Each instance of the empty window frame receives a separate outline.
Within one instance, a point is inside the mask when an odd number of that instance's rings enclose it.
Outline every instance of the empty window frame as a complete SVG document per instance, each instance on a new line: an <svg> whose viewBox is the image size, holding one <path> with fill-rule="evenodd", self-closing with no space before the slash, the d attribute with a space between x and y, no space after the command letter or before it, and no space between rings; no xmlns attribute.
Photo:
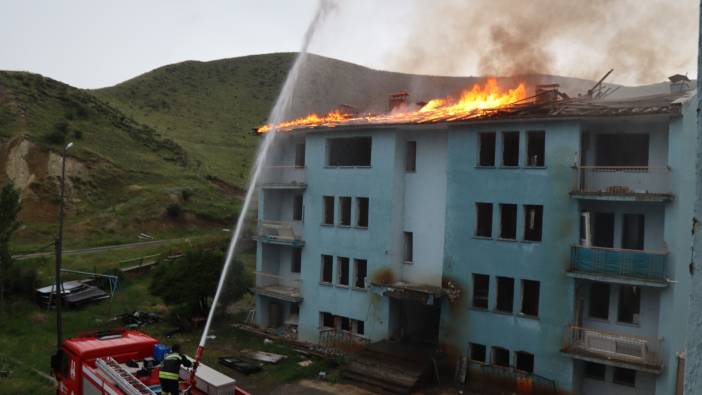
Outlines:
<svg viewBox="0 0 702 395"><path fill-rule="evenodd" d="M337 284L340 286L349 287L349 258L345 257L338 257L337 260L338 267L337 276L338 276L337 280Z"/></svg>
<svg viewBox="0 0 702 395"><path fill-rule="evenodd" d="M496 310L502 312L509 313L513 313L514 287L514 279L506 277L497 277L497 297Z"/></svg>
<svg viewBox="0 0 702 395"><path fill-rule="evenodd" d="M538 317L539 311L540 287L540 282L531 280L522 280L521 284L522 288L522 294L521 313L529 316Z"/></svg>
<svg viewBox="0 0 702 395"><path fill-rule="evenodd" d="M300 168L304 168L305 164L305 144L303 143L298 143L300 144L296 144L295 157L295 167Z"/></svg>
<svg viewBox="0 0 702 395"><path fill-rule="evenodd" d="M300 273L301 271L302 255L301 256L302 250L299 248L294 248L293 250L292 248L291 267L291 272L294 273Z"/></svg>
<svg viewBox="0 0 702 395"><path fill-rule="evenodd" d="M327 166L346 166L371 167L372 137L354 137L352 138L331 138L327 140Z"/></svg>
<svg viewBox="0 0 702 395"><path fill-rule="evenodd" d="M476 230L475 235L479 237L483 237L492 238L492 223L493 203L476 203Z"/></svg>
<svg viewBox="0 0 702 395"><path fill-rule="evenodd" d="M524 208L525 219L524 230L524 240L531 241L542 241L543 225L543 206L539 205L525 205Z"/></svg>
<svg viewBox="0 0 702 395"><path fill-rule="evenodd" d="M640 320L641 289L641 287L628 285L619 285L618 312L617 318L618 322L634 324L639 324Z"/></svg>
<svg viewBox="0 0 702 395"><path fill-rule="evenodd" d="M470 359L477 362L486 363L486 346L482 344L470 343L469 347L470 349Z"/></svg>
<svg viewBox="0 0 702 395"><path fill-rule="evenodd" d="M492 347L492 364L497 366L508 367L510 366L510 352L506 349L499 347Z"/></svg>
<svg viewBox="0 0 702 395"><path fill-rule="evenodd" d="M411 232L404 232L404 263L412 263L413 261L413 233Z"/></svg>
<svg viewBox="0 0 702 395"><path fill-rule="evenodd" d="M416 151L417 145L416 141L408 141L406 147L406 172L416 172Z"/></svg>
<svg viewBox="0 0 702 395"><path fill-rule="evenodd" d="M481 274L473 274L473 294L472 303L473 307L484 309L488 309L489 285L489 276Z"/></svg>
<svg viewBox="0 0 702 395"><path fill-rule="evenodd" d="M334 316L330 313L326 312L320 312L320 327L323 328L335 328L335 320Z"/></svg>
<svg viewBox="0 0 702 395"><path fill-rule="evenodd" d="M303 219L303 195L299 194L293 196L293 220L296 221L302 221Z"/></svg>
<svg viewBox="0 0 702 395"><path fill-rule="evenodd" d="M509 167L515 167L519 166L519 132L503 132L502 135L503 148L502 151L502 166Z"/></svg>
<svg viewBox="0 0 702 395"><path fill-rule="evenodd" d="M644 250L645 230L645 216L642 214L623 214L622 219L622 236L621 249Z"/></svg>
<svg viewBox="0 0 702 395"><path fill-rule="evenodd" d="M491 167L495 166L496 135L497 133L491 132L486 133L480 133L479 136L479 155L478 166Z"/></svg>
<svg viewBox="0 0 702 395"><path fill-rule="evenodd" d="M499 238L507 240L516 240L517 230L517 204L500 204L500 233Z"/></svg>
<svg viewBox="0 0 702 395"><path fill-rule="evenodd" d="M352 327L350 318L344 317L340 317L340 326L342 331L352 332L351 331Z"/></svg>
<svg viewBox="0 0 702 395"><path fill-rule="evenodd" d="M360 320L355 320L355 330L354 330L357 335L363 336L365 333L365 322Z"/></svg>
<svg viewBox="0 0 702 395"><path fill-rule="evenodd" d="M333 279L333 257L330 255L321 255L321 264L322 268L321 273L321 283L331 284Z"/></svg>
<svg viewBox="0 0 702 395"><path fill-rule="evenodd" d="M590 283L589 302L589 317L605 320L609 320L610 291L610 287L609 284L594 282Z"/></svg>
<svg viewBox="0 0 702 395"><path fill-rule="evenodd" d="M617 384L624 385L632 387L635 387L636 383L636 371L632 369L621 368L619 367L614 367L613 382Z"/></svg>
<svg viewBox="0 0 702 395"><path fill-rule="evenodd" d="M355 288L361 288L361 289L366 287L367 267L367 260L363 259L354 259L354 284L353 284Z"/></svg>
<svg viewBox="0 0 702 395"><path fill-rule="evenodd" d="M357 197L356 200L356 227L366 228L368 227L369 209L369 198L365 197Z"/></svg>
<svg viewBox="0 0 702 395"><path fill-rule="evenodd" d="M334 225L334 196L323 196L323 225Z"/></svg>
<svg viewBox="0 0 702 395"><path fill-rule="evenodd" d="M531 131L527 133L527 166L532 167L541 167L545 166L545 132L541 131Z"/></svg>
<svg viewBox="0 0 702 395"><path fill-rule="evenodd" d="M534 369L534 356L532 353L521 351L517 351L515 354L516 359L515 364L516 369L524 372L533 373Z"/></svg>
<svg viewBox="0 0 702 395"><path fill-rule="evenodd" d="M587 378L600 381L605 381L606 365L598 363L590 362L585 362L584 370L584 374Z"/></svg>
<svg viewBox="0 0 702 395"><path fill-rule="evenodd" d="M339 226L351 226L351 197L339 197Z"/></svg>

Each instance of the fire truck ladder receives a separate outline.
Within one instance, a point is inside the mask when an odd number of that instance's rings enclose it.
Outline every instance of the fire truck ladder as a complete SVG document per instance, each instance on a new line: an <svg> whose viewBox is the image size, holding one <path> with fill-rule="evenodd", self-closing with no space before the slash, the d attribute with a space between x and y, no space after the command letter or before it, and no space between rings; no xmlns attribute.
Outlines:
<svg viewBox="0 0 702 395"><path fill-rule="evenodd" d="M143 395L156 394L152 390L125 369L111 357L108 357L104 359L96 359L96 366L110 378L114 381L119 388L129 395Z"/></svg>

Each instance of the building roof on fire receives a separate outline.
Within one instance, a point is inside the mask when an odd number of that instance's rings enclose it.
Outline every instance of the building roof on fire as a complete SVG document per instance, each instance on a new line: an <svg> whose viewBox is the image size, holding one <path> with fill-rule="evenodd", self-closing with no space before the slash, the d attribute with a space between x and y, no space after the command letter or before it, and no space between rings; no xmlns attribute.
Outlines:
<svg viewBox="0 0 702 395"><path fill-rule="evenodd" d="M400 123L374 122L373 117L360 117L333 124L323 124L312 126L305 126L288 129L288 131L325 131L341 129L365 127L390 127L414 125L467 124L507 121L532 120L587 119L610 117L657 115L679 116L681 112L681 105L696 96L696 89L681 93L672 93L638 97L622 100L595 100L585 97L570 98L541 102L526 102L495 109L483 110L480 115L473 114L460 117L434 119L429 122L414 122Z"/></svg>

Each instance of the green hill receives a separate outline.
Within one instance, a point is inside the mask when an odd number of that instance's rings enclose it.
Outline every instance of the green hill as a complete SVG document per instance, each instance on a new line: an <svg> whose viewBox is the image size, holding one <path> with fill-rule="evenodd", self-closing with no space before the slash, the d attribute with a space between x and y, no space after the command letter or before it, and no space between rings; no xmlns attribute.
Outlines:
<svg viewBox="0 0 702 395"><path fill-rule="evenodd" d="M22 192L23 208L21 217L25 225L18 234L19 242L28 248L47 244L53 239L58 208L58 179L60 172L60 147L70 140L76 144L67 154L67 241L68 246L132 240L141 232L161 234L178 233L185 229L211 226L236 212L239 202L235 195L228 198L219 186L193 170L193 160L180 145L149 126L136 122L90 93L38 75L20 72L0 72L0 165L5 171L0 173L0 182L10 177ZM166 208L173 204L182 209L179 215L168 214Z"/></svg>

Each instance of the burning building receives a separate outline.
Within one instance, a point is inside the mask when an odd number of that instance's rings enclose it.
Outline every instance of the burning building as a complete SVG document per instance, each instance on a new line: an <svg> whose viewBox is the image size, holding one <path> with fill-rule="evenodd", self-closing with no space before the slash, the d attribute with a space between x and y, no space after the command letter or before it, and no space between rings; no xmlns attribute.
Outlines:
<svg viewBox="0 0 702 395"><path fill-rule="evenodd" d="M258 131L279 130L260 182L257 236L256 325L266 328L287 328L297 339L314 343L366 347L379 355L394 353L409 364L403 350L423 351L440 348L469 376L470 386L502 385L518 393L544 393L556 390L575 393L672 394L679 383L690 289L689 270L695 170L693 163L697 138L694 90L625 100L599 100L591 94L572 99L553 86L541 86L536 97L528 97L524 84L506 91L490 81L467 92L462 98L433 100L413 107L406 98L391 97L392 111L379 115L339 112L291 121ZM349 376L379 381L372 370L351 364ZM379 370L392 370L388 357Z"/></svg>

